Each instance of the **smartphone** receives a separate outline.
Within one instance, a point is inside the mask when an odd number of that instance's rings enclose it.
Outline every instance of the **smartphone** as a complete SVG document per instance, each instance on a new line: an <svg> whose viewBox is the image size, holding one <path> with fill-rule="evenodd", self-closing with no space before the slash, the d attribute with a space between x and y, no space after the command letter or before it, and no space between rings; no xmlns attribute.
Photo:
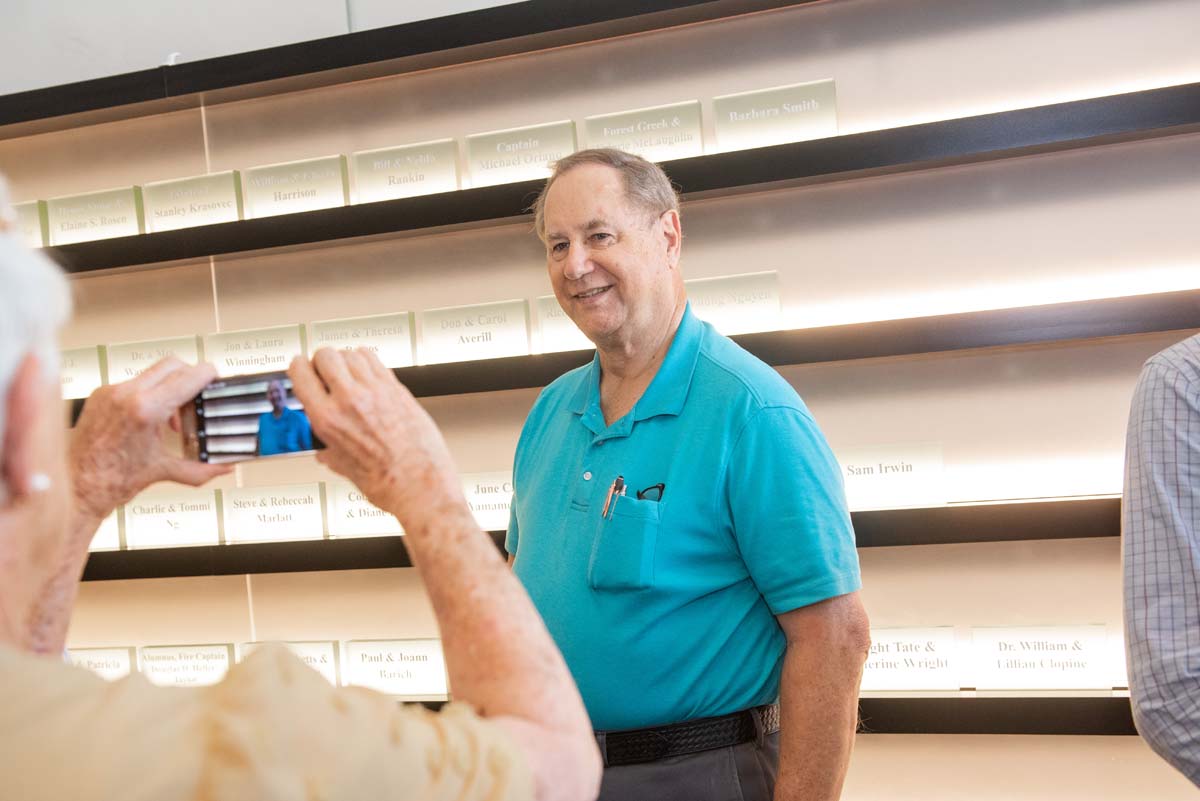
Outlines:
<svg viewBox="0 0 1200 801"><path fill-rule="evenodd" d="M294 397L291 381L284 371L221 378L210 383L191 401L179 408L184 456L207 463L224 463L309 453L324 446L314 434L302 404Z"/></svg>

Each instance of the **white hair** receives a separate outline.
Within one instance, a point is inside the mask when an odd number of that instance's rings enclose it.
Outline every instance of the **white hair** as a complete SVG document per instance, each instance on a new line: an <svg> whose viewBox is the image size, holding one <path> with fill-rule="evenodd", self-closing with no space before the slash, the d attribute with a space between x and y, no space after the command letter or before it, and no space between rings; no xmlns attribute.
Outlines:
<svg viewBox="0 0 1200 801"><path fill-rule="evenodd" d="M4 181L0 176L0 457L3 449L9 389L15 372L26 356L33 354L38 360L48 380L57 380L59 365L58 332L71 313L71 298L69 285L61 269L42 253L30 250L5 223L15 217L10 206ZM0 502L7 496L5 488L0 480Z"/></svg>

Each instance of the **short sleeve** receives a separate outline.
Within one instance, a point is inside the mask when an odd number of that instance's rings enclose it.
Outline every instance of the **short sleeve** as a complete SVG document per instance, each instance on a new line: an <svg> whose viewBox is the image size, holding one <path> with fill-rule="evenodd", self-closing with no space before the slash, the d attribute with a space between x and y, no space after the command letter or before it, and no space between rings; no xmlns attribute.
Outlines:
<svg viewBox="0 0 1200 801"><path fill-rule="evenodd" d="M783 406L762 408L745 424L732 449L727 470L727 490L736 541L751 577L774 615L859 590L861 584L858 558L840 471L831 450L811 417L801 409Z"/></svg>
<svg viewBox="0 0 1200 801"><path fill-rule="evenodd" d="M510 518L506 535L505 544L505 549L508 554L515 555L517 551L519 536L519 531L517 513L517 504L515 494L510 505Z"/></svg>

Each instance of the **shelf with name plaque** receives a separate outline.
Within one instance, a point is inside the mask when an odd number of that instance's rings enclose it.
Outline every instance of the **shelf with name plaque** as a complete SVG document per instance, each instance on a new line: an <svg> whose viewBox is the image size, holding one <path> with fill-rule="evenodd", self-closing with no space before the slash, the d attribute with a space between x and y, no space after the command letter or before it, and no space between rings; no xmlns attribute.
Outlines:
<svg viewBox="0 0 1200 801"><path fill-rule="evenodd" d="M146 232L151 233L237 221L243 218L243 209L240 172L233 170L208 175L150 183L142 186Z"/></svg>
<svg viewBox="0 0 1200 801"><path fill-rule="evenodd" d="M330 347L342 349L366 348L373 351L388 368L408 367L414 364L412 328L413 316L409 311L391 314L311 322L309 326L308 344L313 352L322 347Z"/></svg>
<svg viewBox="0 0 1200 801"><path fill-rule="evenodd" d="M215 545L219 543L219 509L216 490L202 488L176 487L168 485L152 488L142 493L125 505L124 510L126 548L131 549L159 548L204 545Z"/></svg>
<svg viewBox="0 0 1200 801"><path fill-rule="evenodd" d="M104 648L68 648L67 653L71 664L88 670L109 681L116 681L136 671L136 649L132 647L106 647Z"/></svg>
<svg viewBox="0 0 1200 801"><path fill-rule="evenodd" d="M301 661L316 671L330 683L335 686L340 685L341 676L338 643L331 641L293 641L278 644L288 649ZM238 662L243 661L265 643L244 643L238 649Z"/></svg>
<svg viewBox="0 0 1200 801"><path fill-rule="evenodd" d="M1075 626L979 627L972 629L973 687L977 690L1111 690L1118 684L1120 670L1114 665L1107 629L1104 625Z"/></svg>
<svg viewBox="0 0 1200 801"><path fill-rule="evenodd" d="M286 370L293 358L305 352L304 328L300 325L286 325L275 327L209 334L204 337L204 352L206 359L214 364L221 377Z"/></svg>
<svg viewBox="0 0 1200 801"><path fill-rule="evenodd" d="M864 670L861 687L863 692L908 691L959 691L962 686L960 658L954 627L872 629L870 651Z"/></svg>
<svg viewBox="0 0 1200 801"><path fill-rule="evenodd" d="M720 151L742 150L786 143L833 137L838 134L835 84L833 80L820 80L812 82L714 97L713 106L717 146Z"/></svg>
<svg viewBox="0 0 1200 801"><path fill-rule="evenodd" d="M54 246L144 234L142 215L142 198L140 187L129 187L66 197L54 198L46 201L49 243Z"/></svg>
<svg viewBox="0 0 1200 801"><path fill-rule="evenodd" d="M223 644L143 646L139 650L139 670L148 680L157 685L181 687L208 686L220 681L233 663L233 644Z"/></svg>
<svg viewBox="0 0 1200 801"><path fill-rule="evenodd" d="M459 190L458 145L454 139L442 139L423 143L357 152L350 157L354 168L354 203L367 203Z"/></svg>
<svg viewBox="0 0 1200 801"><path fill-rule="evenodd" d="M177 358L186 363L195 364L201 360L200 340L198 336L184 336L157 340L111 344L106 346L107 372L109 383L117 383L132 379L160 360L169 356Z"/></svg>
<svg viewBox="0 0 1200 801"><path fill-rule="evenodd" d="M538 322L537 353L552 353L568 351L593 349L594 345L578 328L562 308L555 295L539 296L536 301Z"/></svg>
<svg viewBox="0 0 1200 801"><path fill-rule="evenodd" d="M444 657L440 641L436 639L413 639L409 640L351 640L344 643L343 677L345 684L366 687L401 699L420 700L444 699L449 691Z"/></svg>
<svg viewBox="0 0 1200 801"><path fill-rule="evenodd" d="M418 348L419 361L424 364L472 361L524 355L530 353L529 342L528 307L524 299L501 302L426 310L420 314L421 330Z"/></svg>
<svg viewBox="0 0 1200 801"><path fill-rule="evenodd" d="M354 484L344 481L330 481L325 484L327 519L327 528L331 538L375 537L404 534L397 518L373 505Z"/></svg>
<svg viewBox="0 0 1200 801"><path fill-rule="evenodd" d="M244 171L242 181L244 211L246 218L252 219L345 206L349 203L349 191L346 156L334 155L326 157L250 168Z"/></svg>
<svg viewBox="0 0 1200 801"><path fill-rule="evenodd" d="M466 140L470 184L476 188L549 177L551 163L575 152L576 146L574 122L568 120L526 127L469 135Z"/></svg>
<svg viewBox="0 0 1200 801"><path fill-rule="evenodd" d="M86 398L99 387L106 383L106 374L103 348L97 346L63 350L60 355L60 373L63 398L69 400Z"/></svg>
<svg viewBox="0 0 1200 801"><path fill-rule="evenodd" d="M613 148L637 154L650 161L659 162L703 155L703 148L700 101L694 101L587 117L584 122L588 148Z"/></svg>
<svg viewBox="0 0 1200 801"><path fill-rule="evenodd" d="M726 336L737 334L779 330L781 318L780 296L777 271L684 281L688 299L696 316L710 323Z"/></svg>
<svg viewBox="0 0 1200 801"><path fill-rule="evenodd" d="M506 530L509 525L511 501L513 493L512 470L497 471L465 474L460 477L464 495L478 525L485 530L497 531Z"/></svg>
<svg viewBox="0 0 1200 801"><path fill-rule="evenodd" d="M47 212L46 202L39 200L15 204L14 209L16 213L16 229L18 234L27 246L35 248L45 247L49 240Z"/></svg>
<svg viewBox="0 0 1200 801"><path fill-rule="evenodd" d="M223 529L226 543L272 542L323 539L324 529L322 496L325 489L318 482L283 486L228 489L222 490Z"/></svg>
<svg viewBox="0 0 1200 801"><path fill-rule="evenodd" d="M851 511L932 506L945 503L947 499L944 478L943 448L937 443L907 443L864 448L840 449L835 452L842 469L847 503Z"/></svg>

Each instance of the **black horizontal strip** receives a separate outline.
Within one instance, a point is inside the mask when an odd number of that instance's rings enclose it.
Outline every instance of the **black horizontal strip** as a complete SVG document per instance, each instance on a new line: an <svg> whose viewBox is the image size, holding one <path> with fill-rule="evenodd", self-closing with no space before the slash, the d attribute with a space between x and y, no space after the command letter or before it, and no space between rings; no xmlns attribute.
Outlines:
<svg viewBox="0 0 1200 801"><path fill-rule="evenodd" d="M686 196L758 189L768 184L791 184L984 161L1121 140L1165 135L1200 126L1200 83L823 139L681 159L665 163L668 172ZM205 257L466 224L489 224L525 215L543 182L530 181L149 234L59 246L51 250L70 273Z"/></svg>
<svg viewBox="0 0 1200 801"><path fill-rule="evenodd" d="M913 698L860 698L860 734L982 734L1011 735L1136 735L1129 698L1116 697L917 697Z"/></svg>

